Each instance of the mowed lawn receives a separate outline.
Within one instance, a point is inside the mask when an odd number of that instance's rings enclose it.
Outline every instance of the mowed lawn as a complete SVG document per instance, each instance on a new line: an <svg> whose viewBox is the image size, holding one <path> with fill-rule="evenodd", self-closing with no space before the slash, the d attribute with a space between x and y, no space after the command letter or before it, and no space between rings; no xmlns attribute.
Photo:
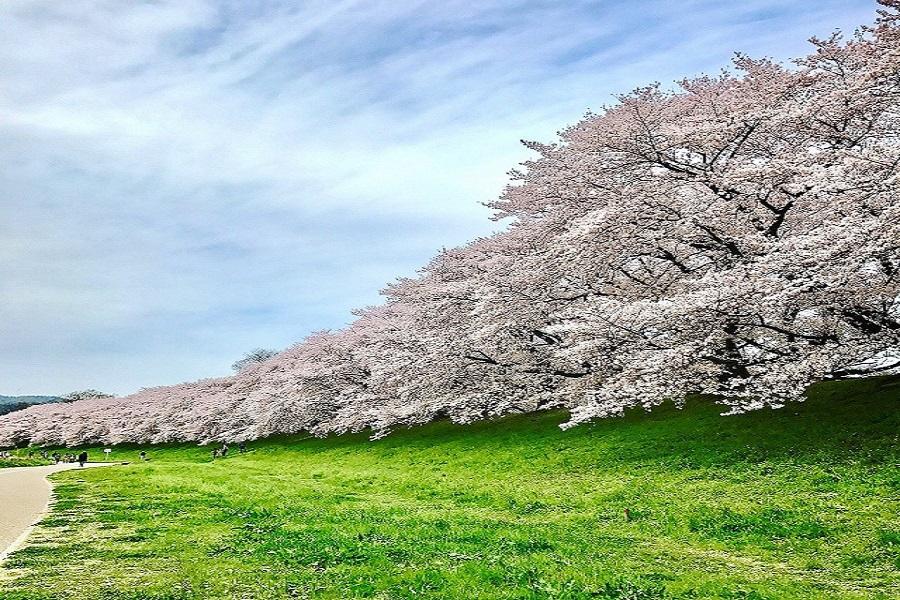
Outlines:
<svg viewBox="0 0 900 600"><path fill-rule="evenodd" d="M209 449L191 446L146 447L150 462L55 475L59 500L28 546L12 556L0 578L0 599L31 599L380 598L582 598L621 599L718 598L749 600L793 598L899 598L900 582L900 378L816 385L806 403L738 416L720 417L720 408L698 398L682 412L670 407L561 431L562 413L523 415L467 426L437 423L371 442L364 436L318 439L286 438L252 443L249 453L211 462ZM117 447L112 458L136 461L138 447Z"/></svg>

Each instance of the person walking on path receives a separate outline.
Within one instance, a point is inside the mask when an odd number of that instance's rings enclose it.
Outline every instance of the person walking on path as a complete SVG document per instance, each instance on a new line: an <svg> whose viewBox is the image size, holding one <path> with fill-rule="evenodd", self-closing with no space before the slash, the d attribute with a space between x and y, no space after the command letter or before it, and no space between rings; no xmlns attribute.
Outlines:
<svg viewBox="0 0 900 600"><path fill-rule="evenodd" d="M245 453L246 451L246 443L245 441L241 441L239 444L239 452L241 453Z"/></svg>
<svg viewBox="0 0 900 600"><path fill-rule="evenodd" d="M87 451L83 451L78 455L78 459L79 465L80 467L84 467L84 464L88 462L88 455Z"/></svg>

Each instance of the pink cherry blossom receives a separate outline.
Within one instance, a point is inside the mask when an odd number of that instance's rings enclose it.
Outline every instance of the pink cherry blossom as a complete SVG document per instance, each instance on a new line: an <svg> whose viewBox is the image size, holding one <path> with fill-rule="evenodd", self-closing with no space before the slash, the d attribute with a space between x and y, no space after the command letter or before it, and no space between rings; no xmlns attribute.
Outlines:
<svg viewBox="0 0 900 600"><path fill-rule="evenodd" d="M415 278L401 279L386 287L384 304L358 311L356 321L344 330L317 333L282 353L229 377L143 390L131 396L36 406L0 417L0 445L240 440L301 431L319 435L368 430L375 436L445 416L459 423L516 412L563 408L571 412L570 425L696 394L714 394L730 413L801 400L808 384L828 379L900 371L900 0L880 0L879 19L848 38L813 39L814 51L789 69L769 61L737 56L733 71L682 81L674 92L653 84L620 97L618 102L564 130L554 144L527 143L537 156L512 173L512 182L491 207L509 224L502 232L438 254Z"/></svg>

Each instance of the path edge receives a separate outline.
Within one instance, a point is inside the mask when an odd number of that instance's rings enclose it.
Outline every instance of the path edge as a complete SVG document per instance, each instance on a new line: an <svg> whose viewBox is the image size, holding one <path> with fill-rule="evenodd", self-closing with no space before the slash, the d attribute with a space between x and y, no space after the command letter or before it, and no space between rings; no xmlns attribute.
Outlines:
<svg viewBox="0 0 900 600"><path fill-rule="evenodd" d="M54 484L49 476L62 471L56 471L45 476L44 480L50 488L50 493L46 504L35 521L24 530L21 535L17 538L4 550L0 550L0 569L4 569L4 564L11 554L18 550L22 547L35 528L50 512L57 499ZM104 467L113 466L126 463L95 463L95 467Z"/></svg>

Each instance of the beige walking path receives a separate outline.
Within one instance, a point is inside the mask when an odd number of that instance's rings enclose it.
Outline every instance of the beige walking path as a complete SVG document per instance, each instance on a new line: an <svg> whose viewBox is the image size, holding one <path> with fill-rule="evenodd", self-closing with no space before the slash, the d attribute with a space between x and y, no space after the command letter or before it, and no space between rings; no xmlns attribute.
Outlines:
<svg viewBox="0 0 900 600"><path fill-rule="evenodd" d="M110 465L116 463L87 463L82 468L76 463L62 463L55 465L27 467L0 468L0 563L25 540L33 525L41 519L48 510L52 492L52 486L46 476L61 471Z"/></svg>

